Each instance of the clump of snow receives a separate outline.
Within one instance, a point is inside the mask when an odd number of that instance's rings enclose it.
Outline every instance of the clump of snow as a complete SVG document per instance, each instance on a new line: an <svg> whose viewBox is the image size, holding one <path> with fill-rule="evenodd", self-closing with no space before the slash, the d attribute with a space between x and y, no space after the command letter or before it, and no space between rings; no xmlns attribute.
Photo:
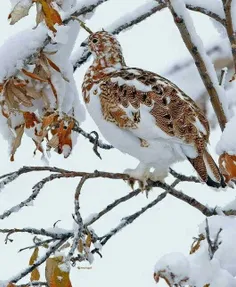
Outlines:
<svg viewBox="0 0 236 287"><path fill-rule="evenodd" d="M235 260L236 254L235 244L236 236L236 218L222 215L219 215L208 218L209 232L211 241L216 243L217 248L213 256L210 256L209 245L206 236L206 220L199 227L199 234L203 235L205 239L201 241L198 249L187 257L180 253L173 253L163 256L157 263L154 270L155 274L155 278L160 277L166 278L171 284L178 284L182 286L188 285L192 286L201 287L207 284L214 287L220 287L224 286L231 287L236 287L236 264ZM218 235L218 241L215 240Z"/></svg>
<svg viewBox="0 0 236 287"><path fill-rule="evenodd" d="M59 265L59 267L61 271L69 273L70 271L70 262L66 261L64 263Z"/></svg>
<svg viewBox="0 0 236 287"><path fill-rule="evenodd" d="M92 219L97 217L98 213L93 213L91 214L84 219L84 225L87 225Z"/></svg>
<svg viewBox="0 0 236 287"><path fill-rule="evenodd" d="M9 38L0 48L0 67L1 65L0 74L0 84L6 79L15 74L17 69L19 70L24 67L24 60L28 57L37 52L37 50L41 47L46 38L47 32L47 28L42 25L38 26L36 30L29 29L29 30L22 31L15 35Z"/></svg>
<svg viewBox="0 0 236 287"><path fill-rule="evenodd" d="M190 265L186 257L181 253L172 253L164 255L160 260L159 260L155 266L154 271L156 273L160 273L161 277L165 277L171 284L171 285L178 284L182 281L182 282L186 281L187 278L188 280L190 269Z"/></svg>
<svg viewBox="0 0 236 287"><path fill-rule="evenodd" d="M236 128L236 114L235 116L231 118L229 122L227 123L225 128L218 143L217 144L216 148L216 152L220 155L227 151L228 154L235 155L236 153L236 138L235 134Z"/></svg>

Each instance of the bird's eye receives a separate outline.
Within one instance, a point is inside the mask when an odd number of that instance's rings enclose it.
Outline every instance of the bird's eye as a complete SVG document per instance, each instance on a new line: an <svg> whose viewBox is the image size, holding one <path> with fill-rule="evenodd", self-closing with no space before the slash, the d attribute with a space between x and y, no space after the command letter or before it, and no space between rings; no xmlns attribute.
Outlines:
<svg viewBox="0 0 236 287"><path fill-rule="evenodd" d="M95 38L91 41L94 43L97 43L98 41L99 40Z"/></svg>

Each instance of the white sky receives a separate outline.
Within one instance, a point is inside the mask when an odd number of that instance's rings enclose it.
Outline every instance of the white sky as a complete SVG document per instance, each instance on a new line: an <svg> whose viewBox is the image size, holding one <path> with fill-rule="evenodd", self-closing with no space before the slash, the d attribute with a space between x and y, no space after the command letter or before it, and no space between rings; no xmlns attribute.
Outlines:
<svg viewBox="0 0 236 287"><path fill-rule="evenodd" d="M103 258L96 258L91 270L73 270L71 274L73 286L84 286L89 287L101 285L107 287L134 286L138 287L155 285L152 275L154 265L160 256L173 251L188 253L193 237L198 235L198 225L205 219L200 213L172 197L168 197L108 242L102 252ZM147 69L161 74L165 69L169 68L174 64L190 57L171 18L170 14L167 10L158 13L131 30L125 32L118 36L121 42L128 65ZM49 184L42 190L33 207L28 207L0 223L0 228L19 227L51 227L55 221L60 220L59 227L72 228L73 194L78 180L61 180ZM78 143L69 159L65 160L60 156L52 155L50 165L81 171L108 170L121 173L125 168L136 166L136 160L117 151L100 151L104 160L100 161L94 154L91 146L84 138L79 138ZM100 210L115 199L124 195L130 190L124 182L120 181L91 180L87 182L82 192L81 203L81 212L84 217ZM4 245L4 236L0 236L0 256L1 260L0 275L0 280L7 279L17 273L28 264L28 260L31 252L17 253L18 249L32 243L30 236L20 235L11 236L14 240L13 244ZM96 14L89 22L90 29L95 30L104 27L123 14L125 10L130 11L144 2L141 0L111 0L97 10ZM119 207L93 227L100 236L119 223L119 219L134 212L157 196L162 190L154 189L150 194L149 200L142 194ZM9 161L6 142L0 137L1 157L0 174L17 169L23 165L42 165L39 155L33 158L33 145L29 140L25 139L16 155L14 164ZM31 193L31 187L42 177L31 174L13 183L0 194L0 213L11 206L26 198ZM186 193L211 206L223 205L234 198L234 191L216 192L202 185L194 185L186 183L179 186ZM10 9L9 1L5 1L0 10L0 25L1 29L0 46L10 36L22 29L35 25L32 15L13 26L8 25L7 17ZM217 40L219 36L208 19L201 15L192 13L197 30L206 46ZM192 169L188 163L175 166L177 170L186 174L193 174ZM75 77L79 89L87 64L75 73ZM83 126L88 132L97 128L88 115L86 121ZM212 137L213 149L215 140L219 137L218 133L214 132ZM83 41L85 34L81 33L79 39ZM162 281L159 286L167 286ZM176 83L181 86L181 82Z"/></svg>

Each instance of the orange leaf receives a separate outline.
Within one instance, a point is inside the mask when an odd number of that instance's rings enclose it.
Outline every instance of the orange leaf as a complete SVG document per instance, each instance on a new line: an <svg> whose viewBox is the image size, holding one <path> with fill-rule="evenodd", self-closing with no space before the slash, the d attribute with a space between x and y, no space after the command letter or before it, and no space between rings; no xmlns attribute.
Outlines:
<svg viewBox="0 0 236 287"><path fill-rule="evenodd" d="M57 257L49 258L46 260L46 263L45 276L49 287L72 287L69 276L69 271L65 270L64 266L61 264L65 263L63 261L63 257L61 256Z"/></svg>
<svg viewBox="0 0 236 287"><path fill-rule="evenodd" d="M29 263L29 265L33 265L36 260L37 260L38 256L39 249L40 248L36 247L33 252L33 253L30 258ZM30 281L32 282L33 281L38 281L40 278L40 274L37 268L35 268L31 273Z"/></svg>
<svg viewBox="0 0 236 287"><path fill-rule="evenodd" d="M23 112L23 114L25 122L25 126L27 129L32 128L36 125L35 124L39 123L39 121L35 114L33 113L27 112Z"/></svg>
<svg viewBox="0 0 236 287"><path fill-rule="evenodd" d="M62 73L59 67L51 60L47 57L46 56L49 65L55 70L60 73L61 73L62 78L66 81L69 82L69 78L68 80Z"/></svg>
<svg viewBox="0 0 236 287"><path fill-rule="evenodd" d="M42 6L42 10L45 16L45 20L46 24L51 31L56 32L58 31L54 28L54 26L56 23L60 25L62 25L62 20L59 13L45 0L37 0Z"/></svg>
<svg viewBox="0 0 236 287"><path fill-rule="evenodd" d="M90 233L88 233L85 244L87 246L85 247L90 247L92 242L92 237Z"/></svg>
<svg viewBox="0 0 236 287"><path fill-rule="evenodd" d="M219 166L220 170L225 177L226 181L227 182L231 180L232 179L236 179L236 155L230 155L227 153L223 153L219 158Z"/></svg>
<svg viewBox="0 0 236 287"><path fill-rule="evenodd" d="M42 82L46 82L48 81L44 79L37 75L38 74L32 73L31 72L24 70L26 69L22 69L22 72L29 77L35 80L38 80Z"/></svg>
<svg viewBox="0 0 236 287"><path fill-rule="evenodd" d="M48 62L50 66L58 72L61 73L61 71L59 67L51 60L47 57L46 57Z"/></svg>
<svg viewBox="0 0 236 287"><path fill-rule="evenodd" d="M40 278L40 274L37 268L35 268L31 273L30 279L31 283L33 281L38 281Z"/></svg>

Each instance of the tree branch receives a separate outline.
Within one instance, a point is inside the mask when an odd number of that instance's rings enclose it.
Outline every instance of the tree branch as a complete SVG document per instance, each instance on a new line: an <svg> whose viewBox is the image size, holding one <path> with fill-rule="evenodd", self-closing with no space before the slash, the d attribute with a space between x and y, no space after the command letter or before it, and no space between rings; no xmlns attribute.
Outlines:
<svg viewBox="0 0 236 287"><path fill-rule="evenodd" d="M41 229L31 228L21 228L23 229L14 228L12 229L0 229L0 233L7 233L7 237L6 240L8 240L8 237L13 234L16 233L28 233L32 235L40 235L50 237L56 240L64 239L66 237L68 238L74 235L72 231L58 232L55 231L55 232L48 231L42 228Z"/></svg>
<svg viewBox="0 0 236 287"><path fill-rule="evenodd" d="M120 32L132 27L137 24L145 20L157 12L167 7L166 1L164 0L156 0L157 4L153 6L149 3L141 6L132 13L129 13L123 17L124 21L124 23L120 24L120 19L119 21L115 21L111 26L106 29L110 32L115 35L120 33ZM85 46L87 41L83 42L83 46L80 47L80 51L75 54L79 54L78 55L76 60L72 60L74 68L74 71L87 61L91 54L88 50L87 46L83 47ZM194 5L186 5L187 8L192 11L200 12L214 19L220 23L224 26L225 26L225 19L222 19L219 15L208 10L204 8ZM135 18L130 15L136 15L139 14ZM139 11L143 12L141 15ZM127 18L131 20L127 21Z"/></svg>
<svg viewBox="0 0 236 287"><path fill-rule="evenodd" d="M226 116L221 103L219 94L220 88L218 84L218 80L215 72L211 67L212 64L209 60L209 64L207 61L208 59L205 53L197 34L194 29L190 16L189 16L184 3L182 1L178 1L178 5L177 6L175 0L167 0L169 9L172 15L176 25L179 30L183 40L185 44L192 56L195 62L197 68L204 84L208 92L212 104L218 119L221 130L223 130L227 121Z"/></svg>
<svg viewBox="0 0 236 287"><path fill-rule="evenodd" d="M106 244L108 240L120 231L125 227L130 224L146 211L154 206L159 202L165 198L167 194L167 192L162 192L157 198L147 205L131 215L128 216L122 219L120 224L116 227L111 230L111 231L99 238L101 240L101 244L104 245Z"/></svg>

